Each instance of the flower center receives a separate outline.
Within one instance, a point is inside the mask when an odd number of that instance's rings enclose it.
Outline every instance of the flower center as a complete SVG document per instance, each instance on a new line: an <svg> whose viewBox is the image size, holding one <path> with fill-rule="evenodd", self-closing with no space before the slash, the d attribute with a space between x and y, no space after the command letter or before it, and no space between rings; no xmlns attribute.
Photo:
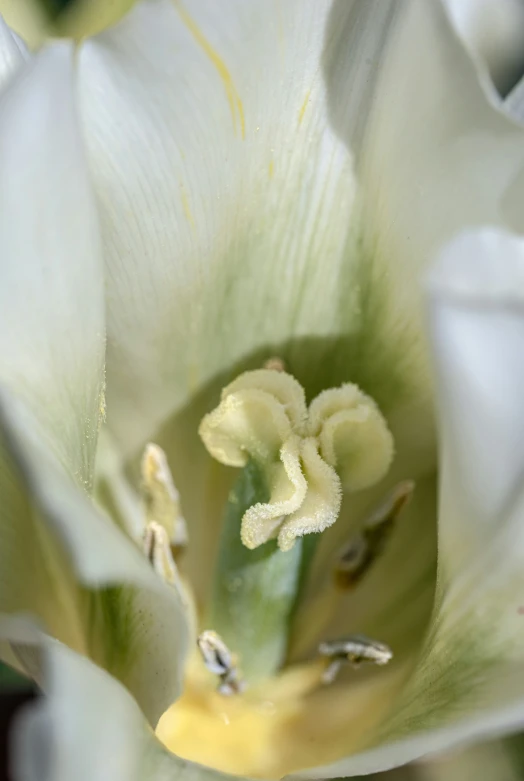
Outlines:
<svg viewBox="0 0 524 781"><path fill-rule="evenodd" d="M293 666L237 696L225 696L216 690L212 676L195 656L189 666L183 695L161 718L156 731L157 736L169 750L184 758L225 772L253 778L276 779L304 768L328 763L365 746L369 733L385 718L391 702L407 676L406 668L381 668L371 679L363 680L355 670L351 680L341 680L334 686L322 686L320 678L325 667L322 661Z"/></svg>
<svg viewBox="0 0 524 781"><path fill-rule="evenodd" d="M352 383L324 391L307 405L303 387L275 361L268 368L244 373L223 389L219 405L202 419L199 433L209 453L221 463L242 469L226 504L219 545L212 598L203 615L192 618L199 631L195 652L188 666L184 694L162 717L156 732L168 748L181 756L225 771L256 777L275 777L321 762L329 762L348 750L348 727L356 749L369 729L383 716L389 697L384 697L384 688L396 688L405 673L399 666L358 684L338 675L342 668L369 663L383 667L392 657L392 651L381 642L359 635L331 639L323 634L330 611L312 601L309 624L302 636L318 648L310 662L288 665L290 629L303 629L296 619L319 534L337 521L343 496L373 486L387 473L393 457L393 439L383 416L373 400ZM149 444L143 459L142 470L146 525L143 550L160 576L176 586L191 605L190 589L177 570L176 557L188 540L172 478L161 449ZM396 518L413 488L404 482L339 553L332 572L332 588L338 593L357 584L379 555ZM381 700L363 715L361 703L373 701L375 689Z"/></svg>

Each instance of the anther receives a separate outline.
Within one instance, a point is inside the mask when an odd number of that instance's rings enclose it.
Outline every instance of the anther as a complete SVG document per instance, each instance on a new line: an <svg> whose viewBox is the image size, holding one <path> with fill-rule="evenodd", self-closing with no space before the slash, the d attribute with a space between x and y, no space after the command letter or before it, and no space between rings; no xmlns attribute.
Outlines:
<svg viewBox="0 0 524 781"><path fill-rule="evenodd" d="M146 527L143 536L143 547L144 553L158 575L167 583L174 584L178 582L178 574L175 562L173 558L167 533L163 526L151 520Z"/></svg>
<svg viewBox="0 0 524 781"><path fill-rule="evenodd" d="M141 464L142 486L142 495L145 507L146 525L152 522L159 524L165 529L171 546L175 555L186 548L188 540L186 523L181 513L179 494L174 484L165 453L158 445L150 443L145 448Z"/></svg>
<svg viewBox="0 0 524 781"><path fill-rule="evenodd" d="M344 547L338 557L333 574L336 585L343 590L353 589L362 579L382 553L389 538L394 529L399 516L411 499L414 489L414 481L406 480L397 485L385 501L365 522L361 531L354 535Z"/></svg>
<svg viewBox="0 0 524 781"><path fill-rule="evenodd" d="M229 649L218 633L212 630L206 630L197 637L197 643L205 665L208 670L219 677L218 692L226 696L243 693L246 684L242 679L237 663L237 657Z"/></svg>
<svg viewBox="0 0 524 781"><path fill-rule="evenodd" d="M384 644L361 635L355 635L332 641L325 641L320 644L318 650L320 656L325 657L329 663L322 676L322 682L329 685L334 681L343 665L348 663L357 668L363 663L372 663L380 666L386 664L394 657L390 648Z"/></svg>

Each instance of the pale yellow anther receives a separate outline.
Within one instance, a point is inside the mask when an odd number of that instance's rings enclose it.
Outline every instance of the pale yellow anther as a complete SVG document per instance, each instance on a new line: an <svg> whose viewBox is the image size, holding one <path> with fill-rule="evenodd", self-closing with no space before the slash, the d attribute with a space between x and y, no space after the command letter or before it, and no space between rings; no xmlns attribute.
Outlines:
<svg viewBox="0 0 524 781"><path fill-rule="evenodd" d="M307 409L304 390L293 377L285 372L266 368L242 374L223 390L220 405L202 420L199 433L209 452L219 461L227 465L243 467L252 459L263 469L270 495L269 502L255 504L246 511L242 521L241 538L246 547L252 549L276 537L281 550L290 550L298 536L322 531L334 523L339 514L343 487L348 491L360 490L373 484L384 476L393 458L393 440L386 423L376 404L355 385L350 384L322 392Z"/></svg>
<svg viewBox="0 0 524 781"><path fill-rule="evenodd" d="M143 547L144 553L152 565L154 570L164 581L173 585L179 585L179 578L178 571L171 552L170 542L165 528L152 520L146 527L143 537Z"/></svg>
<svg viewBox="0 0 524 781"><path fill-rule="evenodd" d="M150 443L145 448L141 464L141 472L142 482L141 491L145 508L145 516L146 526L153 522L162 526L165 530L170 544L180 549L187 545L187 527L181 512L179 494L174 484L165 453L158 445Z"/></svg>
<svg viewBox="0 0 524 781"><path fill-rule="evenodd" d="M213 630L205 630L197 637L197 643L205 667L212 673L219 677L218 692L226 696L242 693L246 687L238 667L237 655L231 652L219 634Z"/></svg>

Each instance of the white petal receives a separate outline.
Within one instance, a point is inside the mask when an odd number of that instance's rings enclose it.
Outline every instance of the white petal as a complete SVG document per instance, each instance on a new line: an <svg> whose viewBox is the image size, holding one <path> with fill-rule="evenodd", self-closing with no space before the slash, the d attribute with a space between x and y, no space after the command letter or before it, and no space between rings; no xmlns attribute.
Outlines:
<svg viewBox="0 0 524 781"><path fill-rule="evenodd" d="M471 718L428 732L424 732L340 761L329 766L316 768L286 777L291 780L323 778L350 777L388 770L427 757L486 740L490 740L506 734L524 729L524 693L516 680L517 689L514 694L520 694L521 700L516 696L514 702L483 712L477 712Z"/></svg>
<svg viewBox="0 0 524 781"><path fill-rule="evenodd" d="M101 258L94 203L89 184L74 107L71 46L64 44L48 49L27 66L0 99L0 246L2 281L0 292L0 370L3 430L1 484L4 511L2 527L2 609L32 611L55 635L110 667L136 693L153 722L176 695L181 682L186 630L182 604L176 594L162 589L138 551L110 522L95 511L84 492L90 487L102 400L104 348L104 296ZM50 528L42 527L42 519L32 511L34 502ZM14 457L24 477L14 471L10 458ZM149 649L152 636L156 639L153 652ZM131 591L136 586L146 589L143 593Z"/></svg>
<svg viewBox="0 0 524 781"><path fill-rule="evenodd" d="M189 633L189 618L183 595L159 579L138 548L108 518L97 511L87 495L79 490L40 438L35 420L21 403L2 391L0 395L0 427L5 445L18 469L6 473L8 477L16 476L14 485L2 484L2 497L9 502L6 526L2 531L2 585L0 610L31 612L60 638L69 642L104 665L130 688L153 724L180 692ZM38 511L33 517L31 507Z"/></svg>
<svg viewBox="0 0 524 781"><path fill-rule="evenodd" d="M86 640L80 615L80 598L79 589L64 551L55 542L52 535L39 520L32 505L30 496L14 465L3 432L0 438L0 492L2 503L2 517L0 527L0 611L12 613L19 611L30 612L38 617L50 633L77 650L86 651ZM32 674L38 678L38 671L30 670ZM7 658L2 648L2 660Z"/></svg>
<svg viewBox="0 0 524 781"><path fill-rule="evenodd" d="M373 260L372 280L387 279L380 317L380 332L385 339L400 335L402 324L414 338L406 355L414 380L424 388L424 348L412 328L422 333L420 319L420 287L414 283L422 267L433 259L436 250L466 225L490 224L523 227L521 211L524 157L523 131L489 105L470 60L458 42L439 3L394 4L399 18L378 60L364 61L357 85L372 104L365 120L355 110L359 89L348 90L337 105L333 99L331 118L339 132L356 151L364 205L364 244ZM327 73L333 95L342 94L342 83L351 83L351 60L348 55ZM355 19L364 22L378 13L387 14L391 7L379 1L355 5ZM349 39L340 34L339 49L351 51L361 33L358 24Z"/></svg>
<svg viewBox="0 0 524 781"><path fill-rule="evenodd" d="M508 745L508 741L489 741L483 744L461 751L459 750L420 764L417 768L417 778L421 781L464 781L464 779L478 779L482 781L489 779L495 779L499 781L520 781L522 777L522 768L517 756ZM519 741L518 736L514 740Z"/></svg>
<svg viewBox="0 0 524 781"><path fill-rule="evenodd" d="M524 38L524 6L520 0L444 0L453 23L481 69L487 70L491 79L501 94L505 94L522 74L524 70L524 60L522 53Z"/></svg>
<svg viewBox="0 0 524 781"><path fill-rule="evenodd" d="M0 99L0 269L2 277L0 292L0 381L27 401L56 454L81 484L90 488L94 454L101 411L105 346L103 273L97 219L83 153L73 94L72 46L63 42L45 50L28 64Z"/></svg>
<svg viewBox="0 0 524 781"><path fill-rule="evenodd" d="M85 491L90 488L102 399L104 348L104 295L101 257L94 202L89 183L74 106L71 45L63 43L44 51L28 65L0 98L0 338L0 394L2 441L0 483L4 511L1 526L2 610L32 612L58 637L107 664L136 692L153 722L176 695L181 681L181 661L185 652L185 618L180 598L160 584L137 549L93 507ZM135 595L131 587L145 589ZM156 644L150 651L151 636Z"/></svg>
<svg viewBox="0 0 524 781"><path fill-rule="evenodd" d="M46 663L46 699L25 710L15 727L14 740L14 765L17 781L69 781L73 778L83 781L166 781L184 776L188 781L214 778L227 779L232 777L216 773L171 755L154 737L136 703L126 690L102 669L58 643L40 635L32 640L41 643Z"/></svg>
<svg viewBox="0 0 524 781"><path fill-rule="evenodd" d="M340 101L331 100L331 118L339 132L355 150L363 201L363 243L370 260L366 328L359 334L362 342L356 360L348 361L353 370L368 356L375 366L375 382L381 376L386 397L383 401L364 381L359 385L381 405L395 439L397 479L425 477L430 473L435 452L431 426L433 420L431 378L422 320L423 309L418 281L421 268L434 258L435 251L465 225L487 224L510 225L522 230L522 196L524 152L522 130L491 107L475 74L475 67L458 42L439 3L385 3L380 0L347 6L347 16L359 20L349 37L343 25L337 38L340 55L326 72L333 96L340 94ZM367 57L361 29L372 19L393 14L394 9L399 14L393 32L383 39L379 57ZM396 354L383 347L408 340ZM350 53L359 58L360 68L353 74ZM334 524L332 537L335 541L344 524ZM350 83L354 86L343 94L343 86Z"/></svg>
<svg viewBox="0 0 524 781"><path fill-rule="evenodd" d="M103 374L103 280L93 203L75 115L72 82L72 52L67 43L48 49L23 68L24 48L2 22L0 26L0 80L5 82L16 69L19 73L0 97L0 252L0 379L3 385L25 397L34 415L34 424L82 486L89 485L98 419L99 395ZM54 584L44 552L51 544L45 530L39 531L33 516L31 502L12 465L5 440L2 435L0 477L3 512L1 526L2 610L32 609L74 647L84 647L77 615L77 594L70 569L65 565L63 553L56 549L53 555L64 593L59 610L46 600L54 590Z"/></svg>
<svg viewBox="0 0 524 781"><path fill-rule="evenodd" d="M220 6L197 1L186 7L163 0L139 4L123 24L85 46L81 55L82 100L95 177L104 210L103 224L108 248L110 310L108 378L109 406L114 402L112 422L125 445L132 449L161 421L218 373L258 349L292 337L339 332L339 263L347 247L349 218L355 189L351 155L329 127L321 58L329 1L293 1L276 8L261 0L248 4L232 0ZM259 368L271 352L261 356L250 368Z"/></svg>
<svg viewBox="0 0 524 781"><path fill-rule="evenodd" d="M0 15L0 88L4 87L28 57L28 53L24 44L12 30L8 26Z"/></svg>
<svg viewBox="0 0 524 781"><path fill-rule="evenodd" d="M109 320L108 401L112 430L128 456L138 452L168 418L171 428L153 439L165 449L196 541L202 524L218 526L214 501L217 470L204 472L209 462L196 439L197 426L235 370L260 367L266 358L279 354L312 397L324 388L352 380L376 400L389 422L406 476L417 477L435 466L434 438L431 425L432 391L422 330L418 274L440 245L465 224L522 222L520 173L524 165L524 132L489 106L472 63L436 2L287 2L276 11L268 2L191 3L190 11L200 33L166 0L139 4L120 26L87 43L81 53L82 104L96 183L101 200L108 261ZM354 218L355 161L364 219ZM200 547L192 570L211 571ZM242 102L245 131L243 138L239 98Z"/></svg>
<svg viewBox="0 0 524 781"><path fill-rule="evenodd" d="M522 122L524 115L524 79L521 79L514 87L507 97L504 102L504 106L509 113L511 115L516 119Z"/></svg>
<svg viewBox="0 0 524 781"><path fill-rule="evenodd" d="M439 512L439 563L437 600L432 624L413 674L375 738L375 744L386 743L382 748L310 773L312 777L338 776L370 770L377 771L485 737L519 730L524 720L522 574L524 570L524 457L521 404L524 393L524 240L491 228L458 236L444 251L430 278L431 322L441 417L441 478ZM421 733L403 741L406 735Z"/></svg>
<svg viewBox="0 0 524 781"><path fill-rule="evenodd" d="M497 535L503 532L503 522L520 487L524 471L524 418L521 413L524 390L524 246L522 239L494 230L486 230L473 234L465 234L455 240L443 254L431 277L431 319L441 415L442 504L440 526L440 544L446 575L451 578L484 553Z"/></svg>

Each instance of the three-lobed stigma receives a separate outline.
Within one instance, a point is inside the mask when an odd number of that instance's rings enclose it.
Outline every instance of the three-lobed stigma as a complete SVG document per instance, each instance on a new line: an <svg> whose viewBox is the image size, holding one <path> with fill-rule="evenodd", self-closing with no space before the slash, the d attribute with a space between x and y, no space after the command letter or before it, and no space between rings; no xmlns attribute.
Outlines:
<svg viewBox="0 0 524 781"><path fill-rule="evenodd" d="M325 530L335 522L339 514L343 491L352 492L370 487L384 477L392 461L394 449L393 437L382 414L373 400L352 383L323 391L307 407L304 390L298 381L279 366L279 370L265 368L242 374L222 391L220 405L202 419L199 433L210 454L223 464L243 468L252 459L262 470L268 487L269 501L257 503L247 509L242 519L241 538L246 548L253 549L276 537L281 551L292 549L297 537Z"/></svg>

